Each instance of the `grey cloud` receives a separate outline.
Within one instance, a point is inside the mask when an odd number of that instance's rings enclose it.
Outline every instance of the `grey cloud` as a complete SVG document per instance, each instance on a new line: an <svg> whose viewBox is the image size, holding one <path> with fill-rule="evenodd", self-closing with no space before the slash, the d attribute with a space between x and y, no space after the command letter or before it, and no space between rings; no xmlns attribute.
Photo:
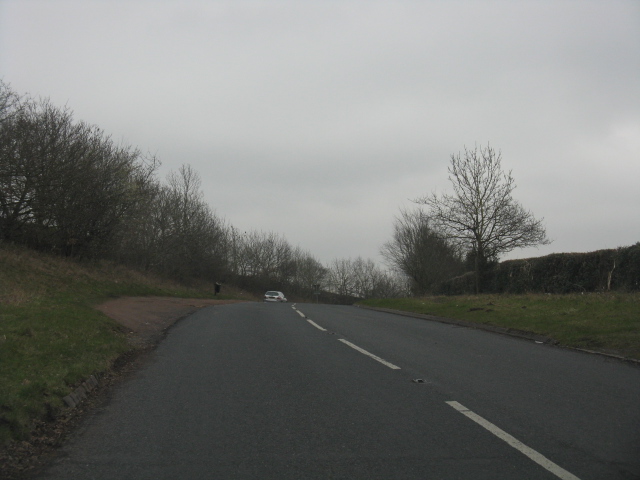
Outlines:
<svg viewBox="0 0 640 480"><path fill-rule="evenodd" d="M116 137L160 156L163 174L188 162L201 174L206 200L235 226L275 231L325 260L360 255L377 258L378 249L389 237L394 214L416 196L449 188L446 170L450 155L480 142L502 150L505 169L512 169L518 186L516 197L537 216L547 218L548 235L557 241L537 251L513 252L522 255L612 247L640 240L637 218L640 145L640 4L624 0L607 2L544 1L414 1L244 2L231 1L137 2L22 1L6 0L0 4L0 75L18 91L49 97L57 104L68 104L80 119L97 124Z"/></svg>

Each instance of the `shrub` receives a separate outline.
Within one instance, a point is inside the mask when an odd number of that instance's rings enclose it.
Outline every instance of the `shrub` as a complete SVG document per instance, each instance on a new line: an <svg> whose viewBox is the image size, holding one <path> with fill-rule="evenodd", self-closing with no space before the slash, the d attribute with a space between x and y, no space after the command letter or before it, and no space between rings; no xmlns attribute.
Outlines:
<svg viewBox="0 0 640 480"><path fill-rule="evenodd" d="M505 261L497 264L488 272L485 291L489 293L526 293L530 292L547 293L562 293L616 291L640 291L640 242L632 246L603 250L587 253L564 253L547 255L543 257ZM438 289L441 294L455 294L472 293L474 288L472 274L468 273L443 283Z"/></svg>

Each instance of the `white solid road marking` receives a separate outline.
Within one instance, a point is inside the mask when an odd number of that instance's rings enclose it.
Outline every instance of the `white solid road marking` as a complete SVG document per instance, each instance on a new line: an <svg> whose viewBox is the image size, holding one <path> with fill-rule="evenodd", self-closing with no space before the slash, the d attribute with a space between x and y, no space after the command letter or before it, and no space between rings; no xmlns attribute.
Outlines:
<svg viewBox="0 0 640 480"><path fill-rule="evenodd" d="M456 401L448 401L447 403L455 409L475 422L480 425L499 438L528 457L532 460L558 477L563 480L579 480L579 478L562 468L545 457L541 454L520 442L515 438L488 421L468 409Z"/></svg>
<svg viewBox="0 0 640 480"><path fill-rule="evenodd" d="M390 368L396 370L401 368L363 349L344 339L338 339L342 342L356 350L364 354Z"/></svg>

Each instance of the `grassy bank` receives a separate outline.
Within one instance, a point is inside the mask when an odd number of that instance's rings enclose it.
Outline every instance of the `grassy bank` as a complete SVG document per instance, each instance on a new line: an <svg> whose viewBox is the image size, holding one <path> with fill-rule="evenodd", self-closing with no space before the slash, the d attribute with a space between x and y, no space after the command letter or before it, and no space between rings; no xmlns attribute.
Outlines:
<svg viewBox="0 0 640 480"><path fill-rule="evenodd" d="M109 371L116 359L131 348L122 329L113 321L95 309L95 305L117 296L152 295L203 298L212 297L212 286L188 288L108 263L85 265L59 258L0 244L0 446L12 440L27 438L34 421L52 417L63 408L62 398L91 374Z"/></svg>
<svg viewBox="0 0 640 480"><path fill-rule="evenodd" d="M640 360L640 293L621 294L609 293L605 294L566 295L493 295L436 297L372 300L362 301L363 305L420 313L515 329L547 336L566 346L610 353Z"/></svg>

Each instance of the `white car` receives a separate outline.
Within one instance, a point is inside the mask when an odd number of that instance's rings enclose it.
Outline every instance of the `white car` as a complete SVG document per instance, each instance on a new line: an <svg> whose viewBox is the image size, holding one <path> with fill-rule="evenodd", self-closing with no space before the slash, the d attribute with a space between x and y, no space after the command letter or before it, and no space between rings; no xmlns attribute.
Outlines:
<svg viewBox="0 0 640 480"><path fill-rule="evenodd" d="M266 291L263 302L283 302L283 303L287 302L287 300L283 293L279 291L268 291L267 293Z"/></svg>

